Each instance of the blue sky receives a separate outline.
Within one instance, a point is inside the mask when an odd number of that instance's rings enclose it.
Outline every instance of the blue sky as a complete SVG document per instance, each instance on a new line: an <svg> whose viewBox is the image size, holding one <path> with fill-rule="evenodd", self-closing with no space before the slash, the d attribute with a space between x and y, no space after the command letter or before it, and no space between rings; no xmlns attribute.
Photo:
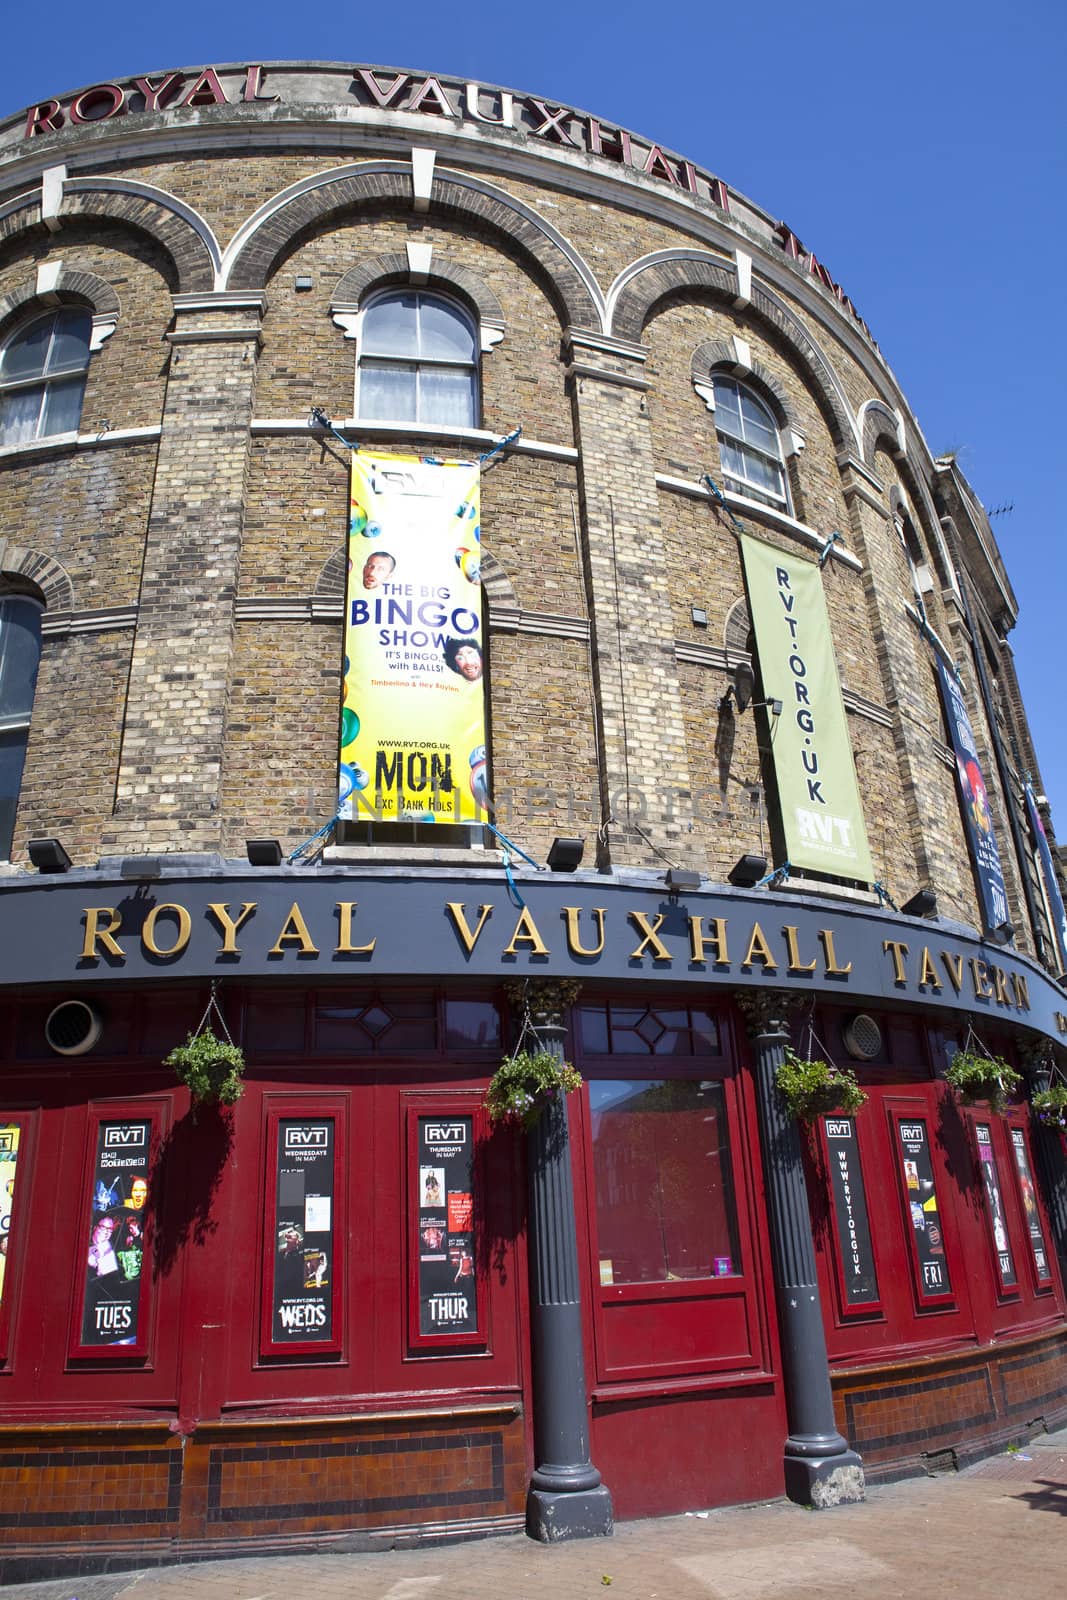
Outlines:
<svg viewBox="0 0 1067 1600"><path fill-rule="evenodd" d="M413 0L394 8L330 6L313 13L273 0L189 0L157 12L142 1L112 0L102 8L54 0L39 13L28 5L7 8L0 65L0 115L79 86L154 69L234 61L311 59L431 68L533 91L647 134L713 171L787 222L855 300L901 384L934 453L953 449L986 507L1014 506L993 522L1021 608L1012 641L1060 842L1067 842L1067 742L1062 735L1067 567L1057 482L1063 467L1061 400L1067 366L1066 319L1059 307L1067 242L1065 134L1067 11L1061 0L1028 0L1009 8L982 0L910 0L870 7L830 0L810 8L779 0L734 9L685 0L661 8L627 1L589 8L547 0L528 10L471 0L460 9Z"/></svg>

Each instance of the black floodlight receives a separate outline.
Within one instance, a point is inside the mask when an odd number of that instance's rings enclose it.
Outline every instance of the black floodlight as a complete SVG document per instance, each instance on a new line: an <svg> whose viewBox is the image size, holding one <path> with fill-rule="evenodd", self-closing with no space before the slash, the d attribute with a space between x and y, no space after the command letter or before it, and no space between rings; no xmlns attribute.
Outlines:
<svg viewBox="0 0 1067 1600"><path fill-rule="evenodd" d="M1004 921L996 927L988 932L987 937L991 942L999 946L1007 945L1012 939L1014 935L1013 925L1008 921Z"/></svg>
<svg viewBox="0 0 1067 1600"><path fill-rule="evenodd" d="M743 887L754 887L766 876L768 863L766 857L758 854L745 854L738 861L728 874L728 881L736 886Z"/></svg>
<svg viewBox="0 0 1067 1600"><path fill-rule="evenodd" d="M554 872L573 872L580 866L584 852L584 840L579 838L559 837L553 841L548 853L547 860L549 868Z"/></svg>
<svg viewBox="0 0 1067 1600"><path fill-rule="evenodd" d="M125 880L135 880L142 881L159 879L162 875L162 866L159 856L129 856L123 859L120 868L120 877Z"/></svg>
<svg viewBox="0 0 1067 1600"><path fill-rule="evenodd" d="M685 892L691 892L699 890L702 880L702 876L698 871L676 867L671 867L665 875L665 881L669 892L673 895Z"/></svg>
<svg viewBox="0 0 1067 1600"><path fill-rule="evenodd" d="M42 873L64 873L72 867L72 861L59 839L54 837L39 837L28 841L27 850L31 863Z"/></svg>
<svg viewBox="0 0 1067 1600"><path fill-rule="evenodd" d="M273 839L246 840L246 847L247 859L251 865L261 867L276 867L282 864L282 851L280 843Z"/></svg>
<svg viewBox="0 0 1067 1600"><path fill-rule="evenodd" d="M937 898L933 889L928 886L919 890L901 905L900 909L903 914L919 917L933 916L937 911Z"/></svg>

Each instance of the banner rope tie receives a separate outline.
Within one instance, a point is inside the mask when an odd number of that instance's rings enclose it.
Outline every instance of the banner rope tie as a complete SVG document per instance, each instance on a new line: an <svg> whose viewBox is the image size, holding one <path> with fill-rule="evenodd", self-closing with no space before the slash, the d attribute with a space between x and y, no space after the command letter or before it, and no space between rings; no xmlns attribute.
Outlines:
<svg viewBox="0 0 1067 1600"><path fill-rule="evenodd" d="M287 864L293 864L319 840L324 840L326 835L332 830L340 818L343 802L341 802L332 817L321 827L307 839L295 847L286 858Z"/></svg>
<svg viewBox="0 0 1067 1600"><path fill-rule="evenodd" d="M521 424L505 436L501 438L487 451L481 454L478 459L480 465L484 465L494 458L497 454L505 450L508 446L519 438L522 432Z"/></svg>
<svg viewBox="0 0 1067 1600"><path fill-rule="evenodd" d="M727 502L724 493L715 483L709 474L704 473L700 481L706 484L712 497L721 509L735 532L741 535L744 531L744 525L734 513Z"/></svg>
<svg viewBox="0 0 1067 1600"><path fill-rule="evenodd" d="M753 887L774 886L790 877L791 873L791 865L788 860L757 882Z"/></svg>
<svg viewBox="0 0 1067 1600"><path fill-rule="evenodd" d="M818 564L820 569L824 567L836 542L844 543L843 536L837 531L832 531L824 546L818 559Z"/></svg>

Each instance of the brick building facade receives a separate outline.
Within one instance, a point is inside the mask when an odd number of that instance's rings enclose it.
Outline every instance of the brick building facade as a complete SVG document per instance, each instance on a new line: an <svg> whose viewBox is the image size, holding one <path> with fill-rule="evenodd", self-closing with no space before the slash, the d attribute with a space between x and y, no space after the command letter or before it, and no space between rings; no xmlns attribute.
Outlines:
<svg viewBox="0 0 1067 1600"><path fill-rule="evenodd" d="M789 228L678 154L533 95L384 69L284 64L200 69L90 87L0 122L0 857L5 1263L0 1288L0 1495L4 1574L512 1528L546 1539L609 1531L612 1519L781 1493L821 1506L857 1497L867 1477L993 1448L1067 1414L1063 1280L1067 1208L1062 1139L1030 1121L1026 1092L1061 1061L1067 1018L1056 895L1043 868L1034 817L1052 834L1008 644L1017 606L988 520L952 457L934 459L855 304ZM481 556L493 830L335 819L352 450L451 458L483 455ZM789 862L775 746L782 695L753 634L738 528L820 575L873 867L870 882ZM435 1223L418 1188L435 1128L461 1128L473 1244L450 1258L470 1303L463 1329L436 1333L419 1321ZM329 1338L286 1341L277 1324L287 1142L328 1129L329 1169L314 1167L324 1266L292 1298L329 1307ZM527 1137L488 1128L482 1097L504 1049L521 1036L577 1062L587 1085ZM245 1092L231 1114L194 1113L161 1059L197 1025L212 995L247 1060ZM984 906L935 667L940 660L961 686L1003 875L1004 916ZM853 1118L785 1116L774 1075L788 1046L856 1069L869 1101ZM1025 1078L1006 1110L958 1104L943 1075L960 1046L1006 1058ZM89 1316L108 1230L125 1240L130 1340L106 1339ZM404 344L404 319L427 315L472 339L464 403L439 398L457 363ZM574 874L538 869L557 838L585 841ZM375 350L367 317L384 305L402 346ZM144 1165L108 1166L108 1143L144 1138ZM275 839L282 860L252 865L245 841ZM394 412L372 396L385 381L407 387ZM121 1178L144 1170L139 1206ZM333 818L320 847L290 855Z"/></svg>

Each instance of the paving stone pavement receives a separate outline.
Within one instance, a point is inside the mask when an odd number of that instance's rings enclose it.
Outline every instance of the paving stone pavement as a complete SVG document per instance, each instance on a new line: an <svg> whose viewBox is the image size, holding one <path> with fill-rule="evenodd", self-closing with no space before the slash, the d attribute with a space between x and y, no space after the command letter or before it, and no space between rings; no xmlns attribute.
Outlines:
<svg viewBox="0 0 1067 1600"><path fill-rule="evenodd" d="M865 1503L814 1514L784 1501L618 1525L613 1538L542 1547L518 1535L440 1546L358 1554L247 1558L0 1588L0 1600L335 1600L590 1600L610 1594L611 1600L816 1600L911 1600L922 1591L938 1600L1008 1600L1062 1600L1067 1594L1067 1435L1066 1431L1034 1441L1018 1454L1000 1454L962 1472L870 1488Z"/></svg>

